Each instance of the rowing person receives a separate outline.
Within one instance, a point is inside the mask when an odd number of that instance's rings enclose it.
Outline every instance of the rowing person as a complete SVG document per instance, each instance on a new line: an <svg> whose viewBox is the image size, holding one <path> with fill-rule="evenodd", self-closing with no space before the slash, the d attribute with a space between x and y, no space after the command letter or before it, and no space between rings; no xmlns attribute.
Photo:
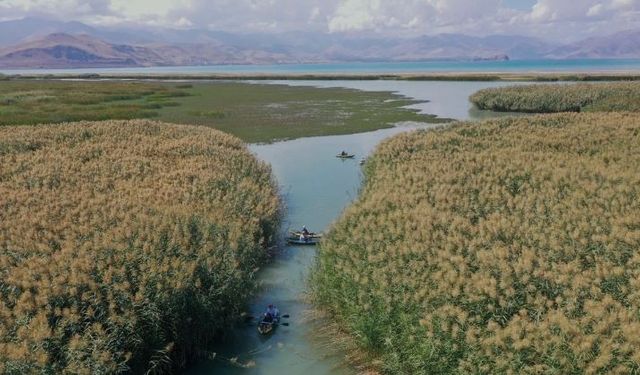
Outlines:
<svg viewBox="0 0 640 375"><path fill-rule="evenodd" d="M278 319L279 315L279 310L273 304L269 304L267 310L264 315L264 321L267 322L272 322Z"/></svg>

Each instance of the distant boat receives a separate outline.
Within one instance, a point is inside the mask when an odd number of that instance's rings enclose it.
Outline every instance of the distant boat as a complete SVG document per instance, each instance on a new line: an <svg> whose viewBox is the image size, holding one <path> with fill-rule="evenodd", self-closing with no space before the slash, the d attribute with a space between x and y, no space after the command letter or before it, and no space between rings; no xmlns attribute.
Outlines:
<svg viewBox="0 0 640 375"><path fill-rule="evenodd" d="M321 238L323 235L323 233L308 232L307 237L314 238ZM290 237L292 238L296 237L297 238L304 234L300 231L290 231Z"/></svg>
<svg viewBox="0 0 640 375"><path fill-rule="evenodd" d="M335 156L338 158L345 159L351 159L355 157L355 154L341 153Z"/></svg>
<svg viewBox="0 0 640 375"><path fill-rule="evenodd" d="M366 162L366 158L362 158L359 163L360 165L364 165Z"/></svg>

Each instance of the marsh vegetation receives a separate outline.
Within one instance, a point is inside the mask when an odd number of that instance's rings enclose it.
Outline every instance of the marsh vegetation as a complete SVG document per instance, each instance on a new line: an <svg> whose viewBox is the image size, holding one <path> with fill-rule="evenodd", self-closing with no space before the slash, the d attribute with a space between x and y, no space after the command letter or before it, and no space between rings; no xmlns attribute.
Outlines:
<svg viewBox="0 0 640 375"><path fill-rule="evenodd" d="M479 109L484 110L515 112L538 113L573 112L602 112L621 111L640 112L640 82L616 82L612 83L589 83L562 85L531 85L484 89L472 95L470 99Z"/></svg>
<svg viewBox="0 0 640 375"><path fill-rule="evenodd" d="M69 122L83 120L104 120L135 119L157 117L159 108L178 105L173 98L189 95L187 91L169 85L120 81L85 82L81 81L7 81L0 83L0 125L26 125Z"/></svg>
<svg viewBox="0 0 640 375"><path fill-rule="evenodd" d="M175 123L207 126L235 135L248 142L270 142L276 140L335 134L348 134L392 127L394 123L402 121L447 122L405 107L419 102L388 92L366 92L357 90L337 88L294 87L283 85L254 84L233 82L203 82L185 83L150 81L100 81L12 80L0 83L0 125L13 125L67 122L85 120L137 119L148 118Z"/></svg>
<svg viewBox="0 0 640 375"><path fill-rule="evenodd" d="M319 88L313 87L264 84L251 84L232 82L219 82L217 83L194 83L191 96L180 99L181 106L174 108L165 108L160 113L160 118L167 121L211 126L239 137L248 142L266 142L274 140L291 139L310 136L349 134L391 127L396 123L402 121L443 122L449 121L422 114L415 110L402 107L420 102L389 92L372 92L341 88Z"/></svg>
<svg viewBox="0 0 640 375"><path fill-rule="evenodd" d="M444 129L399 135L382 143L365 166L365 184L358 200L342 215L323 242L310 283L316 303L328 310L357 346L366 352L364 362L384 373L633 373L640 370L640 295L637 291L640 283L640 155L636 152L640 143L640 120L636 114L564 114L494 120L478 124L458 124Z"/></svg>
<svg viewBox="0 0 640 375"><path fill-rule="evenodd" d="M268 166L256 160L238 138L208 128L172 125L144 120L10 127L0 127L0 372L8 374L45 373L160 373L179 368L194 358L202 355L209 344L238 317L256 282L255 276L279 225L279 196Z"/></svg>

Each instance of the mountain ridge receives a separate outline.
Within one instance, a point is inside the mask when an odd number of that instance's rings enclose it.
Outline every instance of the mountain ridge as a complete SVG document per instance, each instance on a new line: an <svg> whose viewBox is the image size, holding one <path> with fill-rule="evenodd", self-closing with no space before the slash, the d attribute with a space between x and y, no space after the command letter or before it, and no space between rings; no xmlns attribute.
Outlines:
<svg viewBox="0 0 640 375"><path fill-rule="evenodd" d="M526 36L506 35L473 36L461 34L438 34L407 38L300 32L286 32L275 34L235 34L226 32L194 29L175 30L169 29L109 29L90 26L79 22L62 22L29 18L21 20L0 22L0 68L57 68L208 65L221 64L278 64L348 62L398 62L444 60L468 60L472 61L551 58L556 59L581 58L640 58L640 30L632 30L607 36L596 37L565 45L561 45ZM15 30L9 35L2 32L10 29Z"/></svg>

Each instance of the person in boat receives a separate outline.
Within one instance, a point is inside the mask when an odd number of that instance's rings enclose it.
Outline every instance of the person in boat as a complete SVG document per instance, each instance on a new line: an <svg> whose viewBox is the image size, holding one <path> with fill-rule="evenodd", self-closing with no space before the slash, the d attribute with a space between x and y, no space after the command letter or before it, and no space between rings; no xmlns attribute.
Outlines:
<svg viewBox="0 0 640 375"><path fill-rule="evenodd" d="M308 242L309 240L309 239L308 235L303 234L305 233L300 233L299 237L299 241L301 241Z"/></svg>
<svg viewBox="0 0 640 375"><path fill-rule="evenodd" d="M266 312L265 312L263 321L266 322L270 323L276 321L279 316L279 310L273 304L269 304Z"/></svg>
<svg viewBox="0 0 640 375"><path fill-rule="evenodd" d="M301 241L308 242L310 238L310 233L307 229L303 224L302 229L299 233L298 240Z"/></svg>
<svg viewBox="0 0 640 375"><path fill-rule="evenodd" d="M343 150L340 155L340 156L344 157L348 155L347 152Z"/></svg>

